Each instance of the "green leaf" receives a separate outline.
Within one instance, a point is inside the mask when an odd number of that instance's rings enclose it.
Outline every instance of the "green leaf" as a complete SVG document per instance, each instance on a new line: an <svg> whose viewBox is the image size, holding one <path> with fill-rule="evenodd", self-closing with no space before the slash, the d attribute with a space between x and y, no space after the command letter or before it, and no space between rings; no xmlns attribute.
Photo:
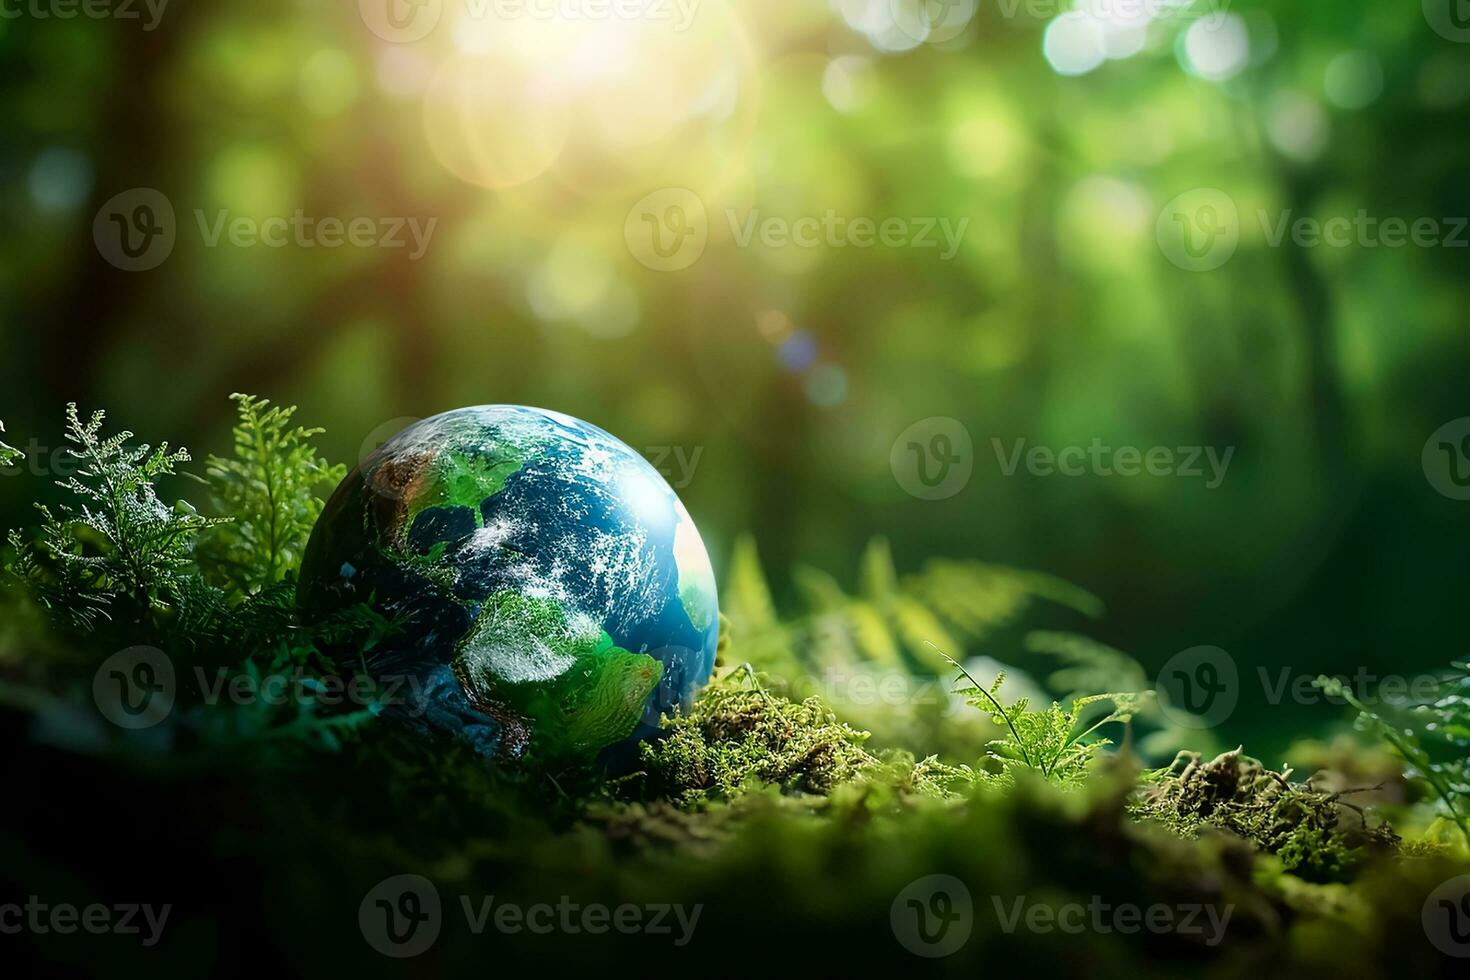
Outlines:
<svg viewBox="0 0 1470 980"><path fill-rule="evenodd" d="M297 567L312 529L325 504L318 494L335 486L347 474L344 466L328 464L319 457L311 440L324 430L292 425L296 407L273 406L268 400L238 393L231 396L237 405L238 420L233 430L234 457L209 456L207 467L209 487L216 510L230 520L201 541L200 564L209 579L235 593L248 596L280 580Z"/></svg>
<svg viewBox="0 0 1470 980"><path fill-rule="evenodd" d="M116 618L118 604L128 603L135 618L170 610L191 574L194 544L199 532L224 522L220 519L202 517L183 501L168 506L160 497L155 484L191 458L186 450L128 444L134 435L126 430L104 437L105 414L99 410L83 423L74 402L67 406L65 438L74 445L66 451L80 464L74 476L55 482L77 500L53 509L37 504L43 521L30 538L13 531L9 539L15 554L6 570L21 580L36 602L79 629L93 630L102 618Z"/></svg>
<svg viewBox="0 0 1470 980"><path fill-rule="evenodd" d="M24 457L24 453L10 446L2 441L0 441L0 466L8 466L15 461ZM0 421L0 433L5 432L4 424Z"/></svg>
<svg viewBox="0 0 1470 980"><path fill-rule="evenodd" d="M1369 709L1341 679L1320 674L1313 682L1325 695L1342 699L1358 712L1357 725L1383 739L1407 763L1406 777L1427 783L1470 846L1470 663L1454 663L1452 673L1438 680L1434 696L1425 703L1399 708L1384 703Z"/></svg>

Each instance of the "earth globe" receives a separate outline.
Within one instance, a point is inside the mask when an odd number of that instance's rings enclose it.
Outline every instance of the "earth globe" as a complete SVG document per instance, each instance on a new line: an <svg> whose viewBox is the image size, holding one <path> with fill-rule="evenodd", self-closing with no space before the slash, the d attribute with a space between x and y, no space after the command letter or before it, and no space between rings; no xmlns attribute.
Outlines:
<svg viewBox="0 0 1470 980"><path fill-rule="evenodd" d="M458 409L417 422L386 441L347 476L325 506L304 553L299 586L300 605L309 620L365 603L398 625L372 649L366 668L397 693L388 709L421 727L454 733L487 754L501 757L598 758L609 764L632 757L638 741L657 734L662 717L685 709L713 671L720 627L712 565L695 525L672 489L642 455L600 428L554 411L498 404Z"/></svg>

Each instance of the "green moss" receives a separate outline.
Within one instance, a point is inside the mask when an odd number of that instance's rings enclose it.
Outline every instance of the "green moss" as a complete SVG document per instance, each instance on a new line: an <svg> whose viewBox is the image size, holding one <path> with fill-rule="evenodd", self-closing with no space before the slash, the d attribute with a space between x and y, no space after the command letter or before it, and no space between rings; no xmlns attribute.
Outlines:
<svg viewBox="0 0 1470 980"><path fill-rule="evenodd" d="M776 785L781 791L826 794L838 785L879 768L880 761L862 747L870 735L839 722L833 712L813 696L797 703L766 691L752 671L743 668L714 681L698 699L689 715L669 720L666 737L641 747L648 791L688 807L710 799L730 799L762 783Z"/></svg>
<svg viewBox="0 0 1470 980"><path fill-rule="evenodd" d="M532 903L561 894L615 906L631 898L709 904L699 938L724 973L769 969L769 956L749 943L752 922L776 944L817 949L829 974L913 966L887 927L895 895L939 871L959 877L975 894L974 936L951 963L961 973L1001 961L1085 965L1096 975L1173 976L1191 966L1212 977L1254 976L1260 969L1359 976L1431 975L1444 961L1416 936L1425 895L1467 870L1457 817L1463 815L1463 666L1405 743L1402 726L1379 735L1411 764L1408 785L1398 757L1345 745L1310 762L1339 775L1300 782L1236 752L1181 753L1173 765L1137 778L1131 729L1151 708L1122 693L1103 707L1087 692L1141 686L1147 675L1123 653L1051 634L1029 641L1069 665L1050 686L1077 694L1069 709L1000 702L995 685L961 692L985 712L954 711L916 685L874 705L799 697L827 668L868 668L886 654L895 675L943 661L929 645L938 617L966 636L1014 618L1024 595L1043 596L1045 583L992 588L997 571L941 565L917 581L895 577L885 547L869 550L861 599L830 592L831 579L805 576L818 604L797 626L779 616L757 568L739 556L726 584L719 657L755 660L790 686L746 668L722 673L659 741L642 747L642 772L615 782L577 753L630 731L659 672L651 658L619 649L596 625L570 621L555 602L504 593L485 604L456 666L468 686L510 716L544 715L560 739L510 765L492 764L463 745L385 723L373 705L207 703L181 685L165 751L88 724L69 732L74 706L90 701L97 663L120 647L106 617L129 611L127 643L156 639L182 671L218 663L248 680L289 671L349 678L393 624L363 608L308 628L295 620L291 573L240 598L207 583L193 566L193 520L152 507L114 536L164 530L180 539L147 563L167 610L150 599L140 626L134 591L116 592L120 558L93 514L25 535L10 568L27 587L0 593L0 711L16 713L14 730L69 738L15 752L15 783L58 787L30 801L35 824L68 827L100 785L135 794L105 835L70 835L36 853L57 866L101 868L120 840L175 825L169 848L196 832L200 847L165 865L187 867L227 849L274 873L231 881L253 908L338 907L349 915L275 920L275 933L292 953L371 973L351 910L377 882L415 867L457 895L497 894ZM1019 896L1060 901L1207 906L1231 911L1229 936L1216 947L1190 937L1041 934L1003 929L988 908ZM1419 758L1433 762L1438 823L1408 843L1362 813L1353 785L1380 785L1379 804L1413 806ZM174 457L138 457L120 441L96 439L86 452L131 482L134 498L152 503ZM453 973L483 968L485 945L463 931L447 930L435 954ZM903 751L875 752L865 729L954 758L984 758L1004 779ZM564 936L557 947L584 970L606 965L605 938ZM240 525L269 526L270 511L242 492L228 510ZM73 620L91 604L97 629L56 632L42 612ZM272 579L285 563L274 547L253 552L252 570ZM199 801L222 786L249 788L198 820ZM1129 725L1121 753L1104 752L1098 724ZM85 440L101 425L73 420ZM545 945L530 950L529 962L545 965ZM936 725L904 724L931 710Z"/></svg>
<svg viewBox="0 0 1470 980"><path fill-rule="evenodd" d="M1385 824L1371 825L1363 811L1343 799L1349 791L1329 793L1313 785L1311 780L1293 783L1289 766L1278 773L1236 749L1206 762L1199 753L1181 751L1172 765L1148 775L1131 809L1137 817L1159 821L1182 836L1192 838L1208 827L1233 833L1279 859L1284 870L1308 881L1349 881L1371 857L1397 851L1399 836Z"/></svg>

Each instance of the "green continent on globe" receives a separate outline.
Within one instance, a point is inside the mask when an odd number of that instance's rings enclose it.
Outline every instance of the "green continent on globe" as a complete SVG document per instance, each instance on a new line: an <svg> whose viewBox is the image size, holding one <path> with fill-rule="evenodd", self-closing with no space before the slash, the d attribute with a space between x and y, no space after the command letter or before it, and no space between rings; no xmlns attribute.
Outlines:
<svg viewBox="0 0 1470 980"><path fill-rule="evenodd" d="M685 708L712 672L720 625L714 578L706 550L688 513L658 472L631 448L594 426L558 413L515 406L482 406L449 412L417 423L390 439L349 474L325 508L303 558L300 591L303 610L311 617L363 602L394 618L403 627L375 650L368 667L380 675L414 677L423 682L404 689L425 692L401 713L410 724L454 732L488 754L516 757L528 751L549 757L627 757L636 741L658 733L662 717Z"/></svg>
<svg viewBox="0 0 1470 980"><path fill-rule="evenodd" d="M453 670L471 699L492 713L503 704L531 720L543 746L552 756L583 755L630 736L639 720L645 700L652 694L663 674L663 663L646 654L635 654L616 646L609 635L589 620L571 624L556 600L531 598L509 590L489 596L473 625L458 645Z"/></svg>

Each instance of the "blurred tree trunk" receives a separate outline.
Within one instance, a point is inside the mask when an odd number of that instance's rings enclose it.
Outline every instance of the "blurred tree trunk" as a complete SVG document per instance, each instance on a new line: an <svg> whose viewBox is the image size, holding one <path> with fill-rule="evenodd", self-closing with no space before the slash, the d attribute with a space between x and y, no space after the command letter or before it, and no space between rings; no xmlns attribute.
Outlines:
<svg viewBox="0 0 1470 980"><path fill-rule="evenodd" d="M77 216L77 242L82 255L76 276L61 282L60 295L44 300L33 316L42 334L38 370L47 391L66 400L99 391L99 363L107 352L111 333L134 312L145 307L141 300L151 285L148 272L127 272L114 267L99 252L93 241L92 221L103 204L117 193L136 187L154 187L172 198L178 189L171 186L171 122L155 94L162 88L167 71L192 33L201 7L184 3L168 9L167 19L157 30L119 29L120 25L105 23L115 50L116 75L94 96L99 124L89 151L95 174L91 202ZM169 314L166 303L148 303L148 316L156 321ZM165 333L183 328L163 321L158 328Z"/></svg>
<svg viewBox="0 0 1470 980"><path fill-rule="evenodd" d="M1306 250L1295 246L1288 239L1283 247L1290 296L1298 311L1307 361L1307 388L1317 443L1320 475L1328 487L1337 486L1348 471L1353 449L1349 442L1347 411L1339 375L1338 350L1332 297L1326 283ZM1282 180L1289 212L1293 216L1312 215L1316 196L1313 182L1301 174L1285 173Z"/></svg>

